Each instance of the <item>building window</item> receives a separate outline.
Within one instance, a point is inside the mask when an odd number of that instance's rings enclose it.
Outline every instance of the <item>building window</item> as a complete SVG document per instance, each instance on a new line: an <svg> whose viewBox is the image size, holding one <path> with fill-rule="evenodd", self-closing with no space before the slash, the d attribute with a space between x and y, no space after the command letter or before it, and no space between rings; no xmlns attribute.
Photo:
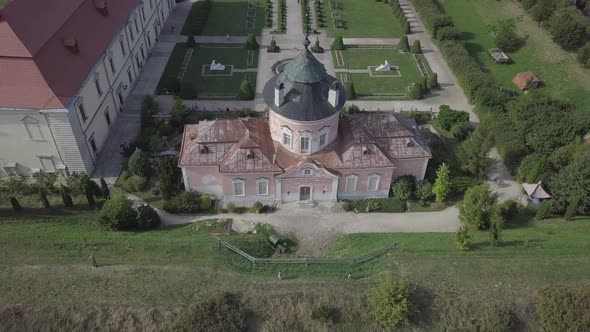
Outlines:
<svg viewBox="0 0 590 332"><path fill-rule="evenodd" d="M112 54L110 58L109 56L109 62L111 69L111 70L114 75L116 71L113 58L112 59Z"/></svg>
<svg viewBox="0 0 590 332"><path fill-rule="evenodd" d="M131 68L129 68L127 72L129 81L129 83L132 83L133 81L133 77L131 72Z"/></svg>
<svg viewBox="0 0 590 332"><path fill-rule="evenodd" d="M16 163L11 163L9 164L4 164L3 168L5 173L6 173L6 176L17 176L18 174L17 170L16 169Z"/></svg>
<svg viewBox="0 0 590 332"><path fill-rule="evenodd" d="M146 21L145 12L143 5L141 7L141 12L144 23Z"/></svg>
<svg viewBox="0 0 590 332"><path fill-rule="evenodd" d="M55 172L56 170L54 162L52 157L50 156L40 156L38 157L41 163L41 165L44 171L49 172Z"/></svg>
<svg viewBox="0 0 590 332"><path fill-rule="evenodd" d="M326 143L326 139L327 133L322 133L320 136L320 138L319 142L320 146L324 146Z"/></svg>
<svg viewBox="0 0 590 332"><path fill-rule="evenodd" d="M94 79L95 87L97 91L99 98L102 94L102 90L100 85L99 76L100 75L96 74Z"/></svg>
<svg viewBox="0 0 590 332"><path fill-rule="evenodd" d="M22 120L25 127L29 140L38 141L44 141L44 140L39 124L38 120L35 119L30 117L26 117Z"/></svg>
<svg viewBox="0 0 590 332"><path fill-rule="evenodd" d="M300 152L303 153L309 153L310 142L310 138L308 137L301 137L300 140Z"/></svg>
<svg viewBox="0 0 590 332"><path fill-rule="evenodd" d="M141 62L139 58L139 55L136 55L136 61L138 69L142 68L141 67Z"/></svg>
<svg viewBox="0 0 590 332"><path fill-rule="evenodd" d="M153 0L150 0L150 9L154 8L153 7Z"/></svg>
<svg viewBox="0 0 590 332"><path fill-rule="evenodd" d="M148 44L148 48L151 48L151 39L149 31L146 32L146 33Z"/></svg>
<svg viewBox="0 0 590 332"><path fill-rule="evenodd" d="M134 24L136 33L139 35L139 31L137 21L137 19L134 19Z"/></svg>
<svg viewBox="0 0 590 332"><path fill-rule="evenodd" d="M375 192L379 190L380 175L374 174L375 175L370 175L368 178L368 187L367 191L371 192Z"/></svg>
<svg viewBox="0 0 590 332"><path fill-rule="evenodd" d="M134 36L133 32L132 27L129 27L130 36L132 41L134 40Z"/></svg>
<svg viewBox="0 0 590 332"><path fill-rule="evenodd" d="M312 170L310 169L304 169L303 171L303 175L309 176L307 175L312 175Z"/></svg>
<svg viewBox="0 0 590 332"><path fill-rule="evenodd" d="M83 105L81 101L78 106L78 109L82 119L83 123L87 120L87 116L85 112L84 106Z"/></svg>
<svg viewBox="0 0 590 332"><path fill-rule="evenodd" d="M244 180L239 179L233 181L233 190L234 196L245 196Z"/></svg>
<svg viewBox="0 0 590 332"><path fill-rule="evenodd" d="M109 109L107 108L104 113L105 118L108 126L110 126L111 122L110 113L109 114Z"/></svg>
<svg viewBox="0 0 590 332"><path fill-rule="evenodd" d="M124 42L124 39L122 35L120 39L119 39L121 51L123 56L126 56L126 50Z"/></svg>
<svg viewBox="0 0 590 332"><path fill-rule="evenodd" d="M284 132L283 135L283 145L289 146L290 148L292 140L292 135L289 133Z"/></svg>
<svg viewBox="0 0 590 332"><path fill-rule="evenodd" d="M257 194L260 195L268 195L268 187L269 181L266 179L261 179L257 180Z"/></svg>
<svg viewBox="0 0 590 332"><path fill-rule="evenodd" d="M95 152L97 151L97 149L94 137L91 137L89 140L91 147L94 153Z"/></svg>
<svg viewBox="0 0 590 332"><path fill-rule="evenodd" d="M145 55L143 45L140 47L142 58L142 60L145 59Z"/></svg>
<svg viewBox="0 0 590 332"><path fill-rule="evenodd" d="M356 192L356 189L358 176L354 175L350 175L346 177L345 188L345 192L349 193Z"/></svg>

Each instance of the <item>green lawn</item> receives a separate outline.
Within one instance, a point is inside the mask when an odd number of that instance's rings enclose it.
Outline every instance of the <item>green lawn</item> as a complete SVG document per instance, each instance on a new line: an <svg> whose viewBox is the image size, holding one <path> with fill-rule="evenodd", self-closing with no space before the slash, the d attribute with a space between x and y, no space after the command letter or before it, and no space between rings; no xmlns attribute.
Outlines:
<svg viewBox="0 0 590 332"><path fill-rule="evenodd" d="M0 0L0 9L1 9L7 5L11 0Z"/></svg>
<svg viewBox="0 0 590 332"><path fill-rule="evenodd" d="M513 1L505 0L498 1L478 0L457 0L440 2L444 9L452 18L455 24L464 34L467 48L472 55L491 72L501 86L512 89L516 89L511 80L519 72L531 70L544 82L543 91L550 95L570 101L582 109L586 109L590 101L590 69L584 69L577 63L574 53L565 52L551 40L550 36L532 20L528 14ZM507 54L512 58L512 63L507 65L496 65L486 51L495 46L488 26L494 25L501 20L514 18L516 23L516 33L525 40L524 46L516 52Z"/></svg>
<svg viewBox="0 0 590 332"><path fill-rule="evenodd" d="M403 35L399 21L395 18L392 8L383 2L372 1L346 0L338 0L342 8L342 15L345 22L345 29L336 29L334 26L329 1L326 1L325 12L327 17L328 31L330 36L335 36L365 38L398 38Z"/></svg>
<svg viewBox="0 0 590 332"><path fill-rule="evenodd" d="M251 13L255 13L255 17L251 17L250 21L254 23L254 26L247 26L248 0L212 0L212 4L207 21L200 35L213 36L225 36L229 34L231 36L245 36L252 32L256 35L260 35L261 31L264 26L264 21L266 1L258 0L256 10L251 10ZM189 16L187 20L196 19Z"/></svg>
<svg viewBox="0 0 590 332"><path fill-rule="evenodd" d="M256 68L258 63L258 51L253 52L252 64L248 65L248 51L241 46L232 47L217 45L208 45L202 44L195 48L183 77L183 82L191 82L197 89L199 99L233 99L237 98L238 93L241 82L247 75L254 86L256 81L256 72L242 73L232 73L231 76L202 76L203 65L206 65L204 73L209 74L207 69L213 60L226 66L226 70L222 74L228 74L230 70L229 66L233 64L233 69L239 69ZM176 45L158 85L157 92L161 94L167 91L173 91L179 87L177 78L182 66L185 55L189 47L181 43Z"/></svg>
<svg viewBox="0 0 590 332"><path fill-rule="evenodd" d="M489 247L486 232L474 234L472 252L458 252L454 246L454 233L359 234L344 236L327 247L327 257L350 257L365 253L400 240L399 249L368 263L357 265L253 265L235 254L219 248L207 231L211 228L205 222L146 232L112 232L102 230L95 225L96 215L90 211L75 215L8 217L0 218L0 310L11 308L0 317L0 328L14 310L24 313L23 319L34 325L24 330L57 329L77 330L83 325L92 330L107 326L117 326L121 329L162 330L192 304L221 291L239 292L248 307L268 323L293 319L313 330L323 330L327 327L311 318L311 309L319 303L329 303L342 311L342 319L337 326L343 330L375 330L365 303L367 290L380 272L390 272L416 283L420 315L412 329L419 331L437 330L438 315L453 311L467 310L474 315L487 303L511 304L518 319L528 325L532 319L526 312L538 288L556 284L571 285L587 282L590 266L587 254L590 247L590 219L580 219L569 222L557 220L506 226L501 247ZM261 233L224 236L225 240L261 257L273 253ZM92 269L88 257L93 252L101 268ZM283 271L284 281L276 281L276 273ZM345 280L347 272L352 272L353 282Z"/></svg>
<svg viewBox="0 0 590 332"><path fill-rule="evenodd" d="M339 79L345 75L354 83L356 92L359 98L367 97L388 99L392 97L396 99L401 99L406 98L407 89L412 83L419 82L422 77L416 63L411 54L398 52L396 48L366 48L348 48L344 51L341 51L344 59L344 66L340 65L336 57L336 51L332 51L335 68L358 69L366 69L370 66L377 66L387 60L392 67L397 66L402 77L389 77L380 75L397 75L396 71L376 73L372 77L367 73L337 73Z"/></svg>

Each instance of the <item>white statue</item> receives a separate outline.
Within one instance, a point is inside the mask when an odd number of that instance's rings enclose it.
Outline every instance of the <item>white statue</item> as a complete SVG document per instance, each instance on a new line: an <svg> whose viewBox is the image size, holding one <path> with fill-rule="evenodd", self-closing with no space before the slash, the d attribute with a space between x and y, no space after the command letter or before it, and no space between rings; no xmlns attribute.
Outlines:
<svg viewBox="0 0 590 332"><path fill-rule="evenodd" d="M216 63L215 60L213 60L210 66L210 70L213 71L223 71L225 68L225 66L220 63Z"/></svg>
<svg viewBox="0 0 590 332"><path fill-rule="evenodd" d="M386 59L385 62L385 63L378 66L375 70L378 71L391 71L390 65Z"/></svg>

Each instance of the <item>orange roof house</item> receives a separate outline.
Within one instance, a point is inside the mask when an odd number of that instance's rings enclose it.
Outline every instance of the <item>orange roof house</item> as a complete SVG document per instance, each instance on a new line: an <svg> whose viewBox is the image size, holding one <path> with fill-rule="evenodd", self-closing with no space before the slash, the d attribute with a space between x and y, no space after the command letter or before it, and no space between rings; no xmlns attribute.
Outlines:
<svg viewBox="0 0 590 332"><path fill-rule="evenodd" d="M512 81L519 89L523 91L526 90L530 88L538 88L542 82L539 78L535 76L533 72L529 71L525 72L522 72L518 74L514 77Z"/></svg>

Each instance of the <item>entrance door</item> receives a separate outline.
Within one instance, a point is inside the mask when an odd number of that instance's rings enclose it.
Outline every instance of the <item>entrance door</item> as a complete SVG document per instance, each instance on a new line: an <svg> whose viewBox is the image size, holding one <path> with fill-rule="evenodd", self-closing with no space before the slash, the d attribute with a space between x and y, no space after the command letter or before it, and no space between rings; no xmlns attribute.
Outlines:
<svg viewBox="0 0 590 332"><path fill-rule="evenodd" d="M311 199L311 188L307 186L303 186L305 187L300 187L300 201L306 201Z"/></svg>

